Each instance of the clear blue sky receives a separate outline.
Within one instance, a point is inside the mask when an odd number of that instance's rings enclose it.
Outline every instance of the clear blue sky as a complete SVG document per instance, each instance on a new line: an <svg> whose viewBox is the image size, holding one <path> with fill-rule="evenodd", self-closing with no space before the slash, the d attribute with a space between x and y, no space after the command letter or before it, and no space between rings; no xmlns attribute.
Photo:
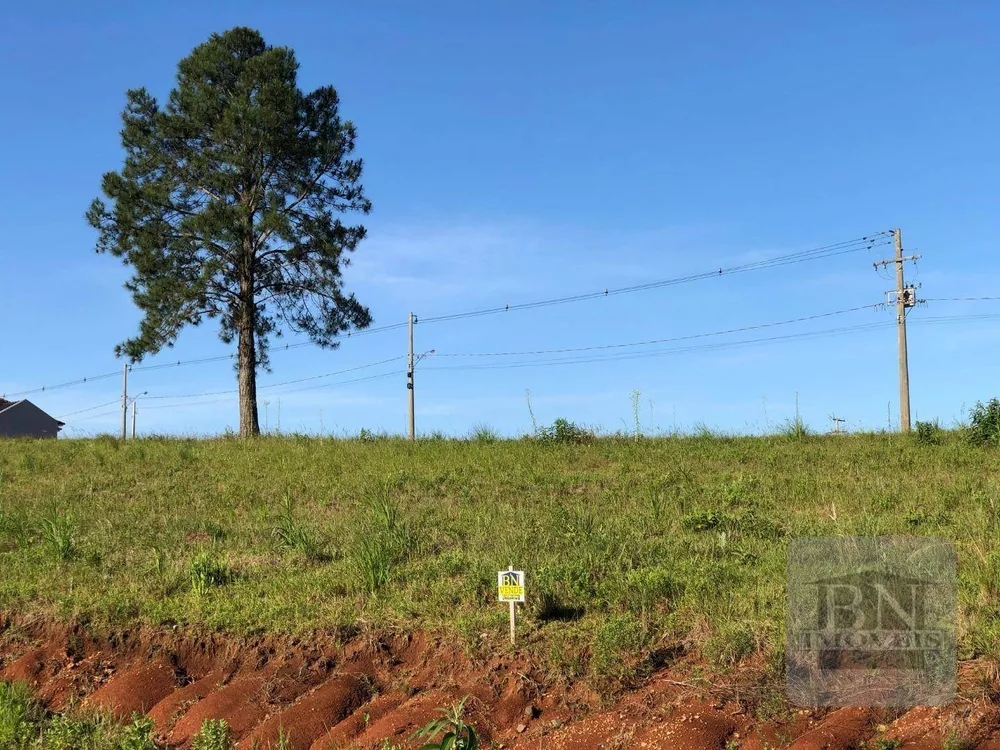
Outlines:
<svg viewBox="0 0 1000 750"><path fill-rule="evenodd" d="M151 2L139 3L18 3L0 10L0 207L0 392L10 394L120 369L112 347L135 331L138 319L117 260L93 254L94 234L82 218L104 171L120 168L119 119L126 88L144 86L163 99L173 83L177 62L212 32L243 24L259 28L269 43L296 49L304 88L333 83L341 93L343 113L357 124L366 185L375 207L347 283L372 310L376 326L403 321L410 309L422 317L637 284L815 247L899 226L908 251L924 255L916 269L923 298L1000 295L997 77L1000 72L1000 7L993 3L491 3ZM540 423L562 417L612 430L632 424L630 393L640 391L644 427L755 431L793 417L797 393L803 417L816 429L826 430L833 411L857 427L879 428L898 418L895 331L891 326L836 336L649 357L526 367L448 370L455 365L548 362L554 356L464 359L441 354L536 350L644 341L765 323L879 302L892 285L871 268L891 247L810 263L573 304L417 327L417 348L437 350L417 367L418 430L462 434L480 422L510 434L531 428L524 392L529 388ZM915 416L952 422L968 404L1000 393L997 321L972 318L933 324L926 318L1000 314L1000 302L931 303L911 312L911 375ZM288 431L405 430L406 384L400 362L290 386L261 388L261 421ZM261 386L352 368L405 353L405 330L351 339L335 352L306 347L276 354ZM237 425L236 400L221 396L140 401L139 431L207 434ZM225 391L236 386L229 362L132 373L133 388L157 396ZM121 392L117 377L27 396L57 417L108 402ZM709 341L721 342L894 320L892 312L869 311ZM229 353L209 326L183 333L175 347L144 365ZM117 429L112 406L66 417L68 436ZM395 370L398 376L336 386L336 382Z"/></svg>

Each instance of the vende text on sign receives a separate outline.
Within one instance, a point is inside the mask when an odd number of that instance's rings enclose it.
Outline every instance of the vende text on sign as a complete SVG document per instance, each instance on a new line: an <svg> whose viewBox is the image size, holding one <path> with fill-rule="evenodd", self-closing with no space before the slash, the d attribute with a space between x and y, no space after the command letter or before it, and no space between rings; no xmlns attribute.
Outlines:
<svg viewBox="0 0 1000 750"><path fill-rule="evenodd" d="M514 602L523 603L525 600L525 579L523 571L506 570L498 572L498 598L500 602Z"/></svg>

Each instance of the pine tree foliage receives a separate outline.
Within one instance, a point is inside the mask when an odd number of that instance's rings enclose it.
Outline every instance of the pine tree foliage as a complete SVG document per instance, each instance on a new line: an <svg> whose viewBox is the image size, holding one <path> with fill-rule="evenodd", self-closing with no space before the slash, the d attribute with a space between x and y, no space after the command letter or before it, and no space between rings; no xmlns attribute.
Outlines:
<svg viewBox="0 0 1000 750"><path fill-rule="evenodd" d="M371 324L370 311L344 290L342 272L366 231L346 217L369 213L371 205L361 185L362 161L354 156L356 132L352 122L341 119L337 91L328 85L305 94L297 85L298 64L291 48L268 46L258 31L237 28L212 36L179 63L176 84L163 107L146 89L128 90L121 137L126 156L121 171L105 173L101 188L107 200L95 199L87 213L87 220L99 233L95 249L118 257L134 271L126 286L143 315L137 335L116 346L116 353L134 362L173 344L182 329L216 318L223 342L237 342L237 366L240 394L240 434L257 435L256 373L268 365L266 350L270 338L291 330L305 335L321 346L336 347L339 334Z"/></svg>

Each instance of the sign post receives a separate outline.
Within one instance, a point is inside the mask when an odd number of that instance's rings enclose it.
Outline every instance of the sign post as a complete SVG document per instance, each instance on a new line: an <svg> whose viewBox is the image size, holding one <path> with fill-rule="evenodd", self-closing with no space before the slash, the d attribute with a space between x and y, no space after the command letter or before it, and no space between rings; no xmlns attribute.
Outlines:
<svg viewBox="0 0 1000 750"><path fill-rule="evenodd" d="M525 582L524 571L515 571L512 565L507 570L498 572L498 601L509 603L510 625L510 640L513 646L515 642L516 614L516 603L523 603L525 599Z"/></svg>

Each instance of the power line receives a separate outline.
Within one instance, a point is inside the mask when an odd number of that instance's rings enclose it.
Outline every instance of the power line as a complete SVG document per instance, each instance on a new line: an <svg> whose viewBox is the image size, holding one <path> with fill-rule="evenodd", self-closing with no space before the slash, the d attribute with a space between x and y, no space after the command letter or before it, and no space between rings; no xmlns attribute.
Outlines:
<svg viewBox="0 0 1000 750"><path fill-rule="evenodd" d="M44 386L30 390L6 394L2 394L2 397L10 397L30 395L36 393L78 385L96 381L120 375L120 370L95 376L84 377L76 380L49 386Z"/></svg>
<svg viewBox="0 0 1000 750"><path fill-rule="evenodd" d="M67 425L71 427L76 423L80 421L84 421L112 415L118 416L120 412L119 408L105 412L91 415L74 420L73 424Z"/></svg>
<svg viewBox="0 0 1000 750"><path fill-rule="evenodd" d="M482 365L463 365L425 368L437 370L473 370L506 369L642 359L688 353L728 349L786 341L821 338L863 331L889 328L896 324L889 322L876 322L834 328L731 342L723 342L671 348L649 352L607 355L595 357L569 357L537 362L525 362ZM959 315L918 318L912 322L921 326L992 320L1000 319L1000 314L984 314L980 315ZM274 395L339 386L404 375L404 371L393 371L349 380L292 389ZM146 407L146 409L171 409L186 406L197 406L234 401L235 395L226 398L183 404L170 404ZM118 409L75 419L74 423L118 414ZM115 400L63 416L70 416L95 410L107 405L119 403ZM808 316L802 319L810 319L841 313L837 311L816 316ZM880 304L850 309L857 310L879 307ZM695 337L715 335L711 334L696 334ZM543 353L558 353L557 349ZM308 380L300 379L286 384ZM779 322L765 326L783 324Z"/></svg>
<svg viewBox="0 0 1000 750"><path fill-rule="evenodd" d="M969 301L995 301L1000 300L1000 297L992 296L981 296L977 297L964 297L942 298L929 298L924 301L931 302L938 302Z"/></svg>
<svg viewBox="0 0 1000 750"><path fill-rule="evenodd" d="M724 342L671 348L639 353L611 354L595 357L568 357L538 362L502 363L478 365L462 365L424 368L430 370L472 370L505 369L566 364L574 364L641 359L685 353L723 349L789 340L817 338L851 332L891 327L896 324L885 321L865 324L776 336L764 337L733 342Z"/></svg>
<svg viewBox="0 0 1000 750"><path fill-rule="evenodd" d="M875 322L848 326L730 342L724 342L671 348L639 353L613 354L596 357L568 357L532 362L502 363L495 364L434 366L424 368L430 370L473 370L510 369L539 366L551 366L565 364L583 364L599 362L633 360L687 353L733 348L791 340L799 340L828 337L861 331L890 328L897 325L893 322ZM959 316L942 316L927 318L918 318L914 322L919 325L931 325L1000 319L1000 314L993 315ZM701 336L714 334L698 334Z"/></svg>
<svg viewBox="0 0 1000 750"><path fill-rule="evenodd" d="M175 362L141 366L129 365L129 372L153 371L223 361L231 361L235 359L235 353L190 360L179 360ZM57 384L8 394L2 394L2 397L24 396L79 385L120 375L121 370L116 371ZM394 330L407 326L405 322L358 331L354 331L339 335L333 338L351 338ZM318 345L310 341L291 344L267 347L264 351L271 353Z"/></svg>
<svg viewBox="0 0 1000 750"><path fill-rule="evenodd" d="M811 315L780 321L710 332L636 342L541 350L525 351L489 352L438 353L437 357L488 357L511 356L526 356L601 350L651 345L671 342L738 333L803 322L865 310L873 310L884 306L884 302L835 311Z"/></svg>
<svg viewBox="0 0 1000 750"><path fill-rule="evenodd" d="M448 321L490 315L515 310L532 309L671 286L706 279L820 259L873 248L890 242L891 232L883 231L868 236L798 252L735 266L718 268L689 275L635 285L537 301L451 314L421 318L420 322L427 323Z"/></svg>
<svg viewBox="0 0 1000 750"><path fill-rule="evenodd" d="M405 354L394 357L337 371L298 379L258 386L258 389L277 387L330 377L376 366L403 359ZM230 389L228 390L188 394L148 396L147 399L179 399L196 398L208 396L238 393L238 389Z"/></svg>
<svg viewBox="0 0 1000 750"><path fill-rule="evenodd" d="M741 273L831 257L873 248L890 242L891 232L881 231L871 235L739 265L719 268L690 275L613 289L485 309L428 317L420 320L425 323L438 322L483 316L514 310L526 310L665 287L710 278ZM134 372L163 370L177 367L235 360L235 353L204 358L141 366L130 366L129 370ZM119 375L117 371L4 395L24 396L83 384ZM351 338L396 330L407 326L407 321L378 327L349 332L333 338ZM271 353L316 345L310 341L267 347L264 351Z"/></svg>
<svg viewBox="0 0 1000 750"><path fill-rule="evenodd" d="M60 420L70 416L73 416L107 406L111 404L115 404L120 403L121 399L117 398L111 401L74 412L60 416Z"/></svg>
<svg viewBox="0 0 1000 750"><path fill-rule="evenodd" d="M225 355L221 355L199 359L143 366L131 366L129 371L150 371L229 360L234 360L236 356L235 352ZM399 329L407 325L403 323L391 324L379 327L350 332L334 336L335 339L352 338ZM310 341L291 344L269 346L263 350L269 353L290 350L320 345Z"/></svg>
<svg viewBox="0 0 1000 750"><path fill-rule="evenodd" d="M404 371L394 371L333 383L311 386L283 391L274 395L279 396L302 391L323 388L329 388L361 382L379 379L383 378L400 376ZM230 402L239 397L237 396L230 396L225 398L188 403L168 404L157 406L149 406L145 407L145 411L160 409L170 409L181 408L187 406L199 406L217 403Z"/></svg>
<svg viewBox="0 0 1000 750"><path fill-rule="evenodd" d="M1000 314L980 314L976 315L965 315L943 316L938 316L926 318L915 318L912 322L919 325L945 323L954 323L972 321L990 321L1000 319Z"/></svg>

